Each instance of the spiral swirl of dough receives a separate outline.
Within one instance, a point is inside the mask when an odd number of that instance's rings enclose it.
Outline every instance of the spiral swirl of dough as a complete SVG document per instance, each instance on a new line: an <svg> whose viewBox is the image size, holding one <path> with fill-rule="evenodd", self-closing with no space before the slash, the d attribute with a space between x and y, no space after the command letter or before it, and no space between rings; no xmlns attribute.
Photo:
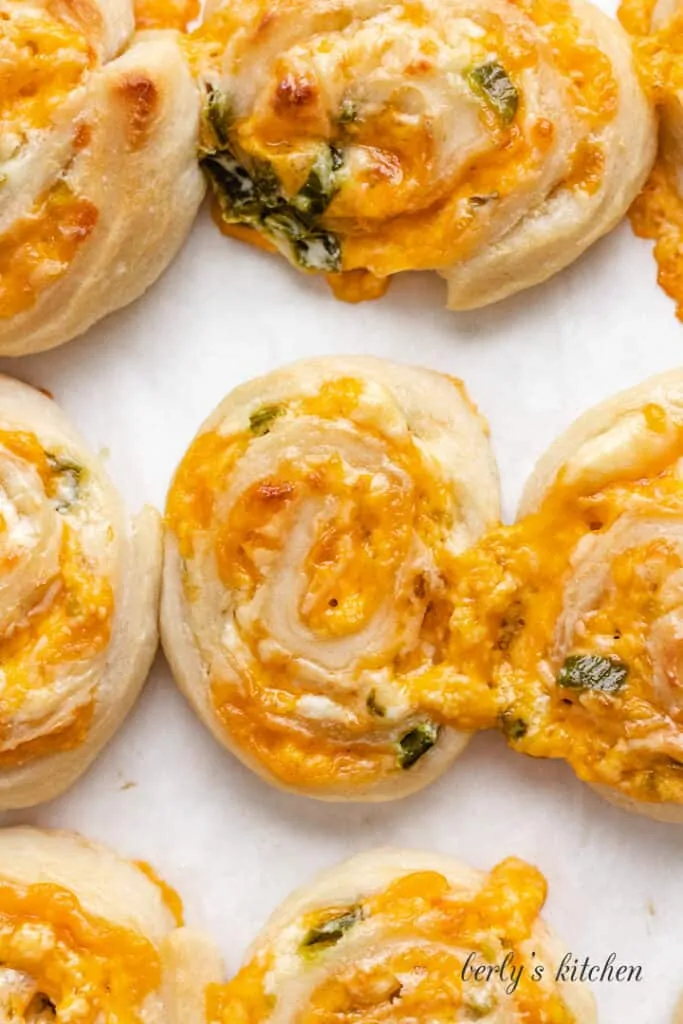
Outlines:
<svg viewBox="0 0 683 1024"><path fill-rule="evenodd" d="M145 866L126 862L107 849L74 835L28 828L11 828L0 831L0 1017L15 1024L90 1024L106 1020L107 1024L186 1024L204 1020L206 986L222 977L219 958L210 943L182 926L182 906L177 896Z"/></svg>
<svg viewBox="0 0 683 1024"><path fill-rule="evenodd" d="M540 461L527 486L518 524L495 531L463 557L454 601L467 610L454 633L451 657L460 657L483 678L495 680L500 704L500 723L515 749L537 756L566 758L581 778L595 784L602 794L630 810L666 819L683 817L683 538L681 460L683 453L683 372L671 370L609 400L579 418ZM471 623L478 618L486 624L486 641L471 642Z"/></svg>
<svg viewBox="0 0 683 1024"><path fill-rule="evenodd" d="M0 60L4 72L0 104L0 354L19 355L54 347L81 333L101 317L138 297L161 274L180 246L194 218L203 194L202 176L195 161L200 97L174 33L161 31L134 36L133 0L30 0L5 0L0 6Z"/></svg>
<svg viewBox="0 0 683 1024"><path fill-rule="evenodd" d="M206 421L182 461L169 492L162 611L162 641L180 687L213 733L248 765L276 784L324 799L392 799L419 788L437 776L462 749L468 737L422 712L411 692L411 679L439 678L451 611L447 576L451 559L498 519L497 478L482 422L456 380L429 371L362 357L303 361L235 389Z"/></svg>
<svg viewBox="0 0 683 1024"><path fill-rule="evenodd" d="M451 309L483 306L541 281L567 265L623 216L650 168L654 155L654 118L636 76L628 40L619 26L583 0L494 0L486 4L456 0L277 0L219 0L209 4L207 21L196 35L199 71L206 88L202 163L211 180L227 234L266 239L301 269L328 273L336 293L353 301L379 294L393 273L434 268L446 278Z"/></svg>
<svg viewBox="0 0 683 1024"><path fill-rule="evenodd" d="M332 1024L346 1020L359 1024L430 1024L434 1021L480 1021L484 1024L520 1024L531 1021L547 1024L595 1024L597 1012L587 987L555 980L564 950L539 917L546 895L545 879L534 867L510 857L485 875L450 858L422 852L381 849L357 857L329 871L288 899L271 919L257 939L241 972L225 986L210 986L208 1024Z"/></svg>
<svg viewBox="0 0 683 1024"><path fill-rule="evenodd" d="M160 532L157 512L147 508L129 530L120 500L100 467L53 401L34 389L4 376L0 379L0 808L28 806L59 794L85 769L125 716L143 683L153 657L157 639L156 621L160 567Z"/></svg>

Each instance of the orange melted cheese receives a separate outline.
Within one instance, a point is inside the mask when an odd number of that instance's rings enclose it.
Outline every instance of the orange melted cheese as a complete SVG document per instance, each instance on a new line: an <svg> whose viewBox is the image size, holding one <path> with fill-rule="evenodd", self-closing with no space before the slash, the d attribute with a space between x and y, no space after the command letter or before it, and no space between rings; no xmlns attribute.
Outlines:
<svg viewBox="0 0 683 1024"><path fill-rule="evenodd" d="M98 217L98 210L88 199L76 197L64 183L58 183L37 201L31 213L16 223L8 233L0 236L0 318L8 318L30 309L45 290L66 274L83 243L90 237L96 226Z"/></svg>
<svg viewBox="0 0 683 1024"><path fill-rule="evenodd" d="M70 95L83 84L95 61L95 53L81 27L69 19L70 11L57 9L53 12L17 11L3 17L0 25L0 202L4 183L2 161L16 155L36 132L49 131ZM90 201L73 193L64 182L57 180L0 237L0 318L8 318L30 309L44 291L67 272L82 245L91 235L97 223L98 211ZM73 147L76 152L87 137L87 125L74 125Z"/></svg>
<svg viewBox="0 0 683 1024"><path fill-rule="evenodd" d="M680 193L678 160L672 150L663 125L657 159L646 184L632 206L629 215L634 232L639 237L655 241L654 254L658 267L657 284L675 301L677 317L683 321L683 200ZM678 104L680 91L683 87L683 15L677 15L659 31L653 31L651 24L655 5L654 0L623 0L619 12L620 20L634 37L635 50L644 84L665 118L668 103Z"/></svg>
<svg viewBox="0 0 683 1024"><path fill-rule="evenodd" d="M94 54L86 38L77 27L50 15L33 11L0 16L0 130L19 134L19 141L23 141L29 132L47 127L71 92L79 86L94 60Z"/></svg>
<svg viewBox="0 0 683 1024"><path fill-rule="evenodd" d="M181 928L184 924L184 910L182 900L178 892L162 879L151 865L144 861L135 861L135 865L158 889L164 903L172 915L177 926Z"/></svg>
<svg viewBox="0 0 683 1024"><path fill-rule="evenodd" d="M325 109L325 91L317 81L295 74L283 63L281 79L269 101L260 103L253 114L235 119L229 129L237 150L256 163L266 161L276 172L286 197L294 194L305 181L308 155L324 144L362 149L365 168L357 179L343 180L318 223L341 241L342 273L327 277L336 297L353 302L377 298L386 290L388 276L404 270L441 268L468 258L487 237L498 201L512 196L543 163L554 142L555 126L548 118L539 118L524 135L517 120L506 126L483 104L479 117L492 142L487 152L457 174L435 175L439 143L427 121L408 122L387 106L371 117L360 115L340 124L339 112ZM577 143L571 170L561 187L594 192L601 186L605 157L599 141L588 141L616 116L619 89L608 57L591 42L566 0L515 0L517 6L537 25L566 84L568 101L585 134ZM205 23L193 36L198 65L220 66L222 49L231 39L237 58L252 45L257 47L276 17L296 17L296 3L266 14L252 31L243 31L239 16L226 7ZM538 45L530 33L513 30L497 15L478 9L467 14L485 32L482 61L493 52L514 83L539 61ZM419 87L420 78L434 73L434 58L426 41L424 56L408 71ZM427 15L421 4L405 4L406 32L422 25Z"/></svg>
<svg viewBox="0 0 683 1024"><path fill-rule="evenodd" d="M382 891L362 899L352 907L338 906L308 913L300 922L303 933L345 913L355 913L359 921L378 919L379 936L373 940L372 955L353 958L354 924L344 935L345 950L336 963L333 949L327 954L322 977L307 995L305 1003L292 1016L293 1024L392 1024L451 1019L460 1011L476 1008L468 999L476 984L469 985L462 977L465 956L459 951L478 953L483 963L512 952L516 967L525 965L516 992L509 997L519 1019L529 1024L576 1024L574 1017L553 987L530 980L534 962L529 951L520 947L532 939L546 895L546 881L537 870L513 857L496 866L475 894L454 890L444 876L434 871L415 872L397 879ZM208 988L207 1013L209 1024L266 1024L277 1007L277 961L268 951L245 966L232 982ZM304 972L311 957L322 958L324 953L299 949ZM275 989L271 994L266 988L266 977L275 978ZM489 1010L482 1010L477 1016L487 1020ZM393 938L401 939L396 949L392 946ZM401 981L407 977L412 979L408 986Z"/></svg>
<svg viewBox="0 0 683 1024"><path fill-rule="evenodd" d="M241 493L227 514L221 511L220 497L255 438L247 432L226 436L209 431L192 443L176 474L168 498L166 522L178 539L181 556L190 560L200 546L212 545L221 582L238 603L249 602L265 580L264 555L281 553L305 500L327 498L335 502L340 515L324 523L314 538L304 561L306 585L296 616L322 642L355 634L367 626L395 589L395 579L417 537L447 563L439 553L452 522L451 491L432 467L426 464L412 440L391 442L371 424L354 425L383 444L392 463L401 467L413 485L406 491L389 479L383 488L374 488L374 471L357 473L349 485L343 460L337 456L311 466L299 458L282 458L276 469ZM269 634L260 620L239 633L253 657L239 686L218 676L212 679L212 699L218 716L236 743L286 784L323 785L340 776L364 784L397 767L394 745L363 741L368 729L382 727L367 709L353 711L359 695L341 693L335 697L352 714L343 739L296 714L301 691L289 657L263 666L258 649ZM451 607L436 593L430 603L429 583L418 573L407 591L397 598L392 613L400 619L410 614L414 601L427 606L420 635L410 656L396 656L393 672L418 671L436 657ZM357 413L364 386L352 378L326 383L315 396L294 400L280 407L282 420L304 415L336 423ZM366 656L363 668L383 668L386 654ZM197 600L190 579L185 578L185 595L190 602Z"/></svg>
<svg viewBox="0 0 683 1024"><path fill-rule="evenodd" d="M105 650L110 640L114 602L111 582L93 571L91 560L82 549L75 530L63 521L58 574L41 587L36 589L32 605L23 619L13 624L12 629L0 637L0 658L4 682L0 706L0 746L5 746L0 755L0 766L18 765L42 756L78 746L86 736L93 714L92 699L75 710L71 719L41 736L17 745L13 740L13 720L35 687L35 674L39 669L41 685L58 685L60 673L69 670L69 666L95 657ZM59 468L51 465L36 436L28 432L0 431L0 446L33 466L39 475L47 497L57 495ZM0 563L0 570L11 571L17 557L10 545L4 566ZM2 520L0 531L8 529Z"/></svg>
<svg viewBox="0 0 683 1024"><path fill-rule="evenodd" d="M198 18L200 11L200 0L136 0L135 7L136 27L141 30L165 28L183 31L187 30L190 24Z"/></svg>
<svg viewBox="0 0 683 1024"><path fill-rule="evenodd" d="M680 551L664 537L634 543L612 557L605 588L599 588L598 603L582 616L557 664L553 657L557 625L563 614L566 588L573 574L573 559L579 546L599 539L624 515L680 518L683 483L667 470L650 480L629 484L614 484L592 495L577 495L557 482L539 511L512 525L492 532L459 558L448 660L467 683L467 691L458 681L421 697L425 704L430 699L447 720L467 721L471 701L478 702L493 683L498 705L498 723L518 750L537 756L566 758L581 778L618 787L639 800L683 802L683 765L646 744L655 730L661 736L663 749L679 735L680 724L661 707L653 688L653 664L648 642L651 622L667 613L663 589L673 573L681 569ZM558 686L556 678L566 656L595 654L615 659L628 667L627 681L617 694ZM601 562L590 571L600 573Z"/></svg>
<svg viewBox="0 0 683 1024"><path fill-rule="evenodd" d="M26 975L35 984L37 992L46 996L56 1009L58 1019L78 1001L82 1011L77 1018L85 1024L93 1024L104 1017L111 1024L143 1024L143 1006L145 999L160 987L161 971L157 950L146 938L136 932L87 913L72 892L57 885L39 884L24 887L0 881L0 962L6 967Z"/></svg>

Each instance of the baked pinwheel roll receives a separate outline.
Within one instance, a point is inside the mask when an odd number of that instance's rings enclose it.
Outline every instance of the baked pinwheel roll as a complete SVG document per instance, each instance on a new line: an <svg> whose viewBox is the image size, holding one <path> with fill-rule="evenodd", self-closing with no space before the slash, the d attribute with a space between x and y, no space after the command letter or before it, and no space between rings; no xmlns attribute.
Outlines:
<svg viewBox="0 0 683 1024"><path fill-rule="evenodd" d="M1 7L0 59L3 70L0 122L0 355L19 355L51 348L86 330L93 322L140 296L168 265L190 228L203 194L202 176L195 161L200 99L174 32L154 32L134 37L133 0L84 0L78 3L8 0Z"/></svg>
<svg viewBox="0 0 683 1024"><path fill-rule="evenodd" d="M459 722L451 728L423 710L411 692L412 680L438 680L447 645L451 607L447 577L451 560L499 517L497 477L484 425L458 381L430 371L360 356L302 361L235 389L204 423L179 466L168 495L161 623L163 645L180 688L216 737L254 770L277 785L323 799L385 800L405 795L429 783L462 751L467 739Z"/></svg>
<svg viewBox="0 0 683 1024"><path fill-rule="evenodd" d="M644 75L660 114L659 149L655 165L644 189L631 208L631 222L638 236L655 240L654 254L659 267L658 284L676 301L678 319L683 319L683 58L680 49L680 39L683 28L683 6L679 0L658 0L654 3L641 0L625 0L619 13L624 24L633 34Z"/></svg>
<svg viewBox="0 0 683 1024"><path fill-rule="evenodd" d="M122 860L107 849L73 834L25 828L11 828L0 831L0 1018L13 1024L73 1024L105 1021L109 1024L196 1024L205 1020L206 986L222 977L219 957L208 940L182 926L182 905L176 894L156 878L150 868Z"/></svg>
<svg viewBox="0 0 683 1024"><path fill-rule="evenodd" d="M99 464L52 400L25 384L0 375L0 809L28 806L58 795L84 771L123 720L144 682L157 646L157 615L161 552L159 516L148 507L129 526L121 501Z"/></svg>
<svg viewBox="0 0 683 1024"><path fill-rule="evenodd" d="M463 3L458 0L426 0L359 3L355 0L284 0L275 7L267 0L210 0L204 25L196 34L199 74L205 89L201 153L225 231L279 250L299 269L326 274L337 296L353 301L381 295L393 273L434 268L448 281L448 307L461 310L485 305L542 281L570 263L623 216L644 181L655 154L654 117L636 76L629 41L620 27L584 0Z"/></svg>
<svg viewBox="0 0 683 1024"><path fill-rule="evenodd" d="M274 915L256 941L241 972L225 986L209 986L207 1024L295 1024L308 1020L324 1024L345 1020L360 1024L407 1021L423 1024L439 1021L520 1024L532 1021L547 1024L592 1024L597 1020L593 998L585 985L555 980L565 950L539 916L545 900L547 883L538 870L515 858L505 860L486 875L450 858L422 852L381 849L359 856L327 872L288 899Z"/></svg>
<svg viewBox="0 0 683 1024"><path fill-rule="evenodd" d="M542 457L526 488L518 524L489 534L476 551L464 555L455 600L469 604L471 617L481 614L488 627L488 643L480 646L480 673L496 682L501 705L499 722L515 749L537 756L566 758L581 778L595 784L603 795L630 810L664 819L683 819L683 477L683 370L660 375L607 401L582 416ZM465 625L451 653L470 649Z"/></svg>

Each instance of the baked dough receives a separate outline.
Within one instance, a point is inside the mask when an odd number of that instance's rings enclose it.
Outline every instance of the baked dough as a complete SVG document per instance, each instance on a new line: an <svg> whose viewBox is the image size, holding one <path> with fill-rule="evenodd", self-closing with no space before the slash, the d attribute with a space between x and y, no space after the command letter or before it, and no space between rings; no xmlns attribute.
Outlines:
<svg viewBox="0 0 683 1024"><path fill-rule="evenodd" d="M628 668L627 680L616 696L596 700L591 719L582 727L596 730L597 749L589 753L601 758L600 771L582 766L581 753L573 742L571 761L588 780L604 783L597 787L602 794L626 809L667 821L683 819L683 609L681 583L683 576L683 484L680 459L683 454L683 370L661 374L612 398L583 415L546 453L529 479L522 502L522 513L535 509L558 485L588 498L584 507L598 511L589 536L581 537L571 556L570 570L563 583L563 610L555 629L555 659L578 647L623 661ZM609 615L615 627L610 637L605 635Z"/></svg>
<svg viewBox="0 0 683 1024"><path fill-rule="evenodd" d="M391 275L406 270L435 269L448 281L448 307L458 310L484 306L540 282L566 266L621 219L641 187L655 156L655 124L652 110L636 76L629 40L619 25L584 0L492 0L485 4L452 0L282 0L274 8L270 0L209 0L204 26L195 33L196 63L205 92L201 160L212 184L225 231L275 247L302 270L327 273L337 295L353 302L382 294Z"/></svg>
<svg viewBox="0 0 683 1024"><path fill-rule="evenodd" d="M54 347L81 333L105 315L139 297L167 267L188 232L204 192L196 157L200 97L174 31L133 34L133 0L31 0L2 0L0 54L3 70L3 94L0 100L0 355L21 355Z"/></svg>
<svg viewBox="0 0 683 1024"><path fill-rule="evenodd" d="M23 807L47 800L62 792L85 770L125 717L143 684L156 650L161 547L159 515L148 507L128 525L121 501L98 462L53 401L30 386L0 375L0 647L2 670L0 701L0 809Z"/></svg>
<svg viewBox="0 0 683 1024"><path fill-rule="evenodd" d="M676 301L678 318L683 320L683 57L680 50L680 39L683 28L683 4L678 0L624 0L619 13L623 23L633 33L644 78L660 113L659 151L655 165L643 191L634 204L631 213L632 224L638 236L655 240L654 254L659 267L658 283Z"/></svg>
<svg viewBox="0 0 683 1024"><path fill-rule="evenodd" d="M409 689L415 677L423 690L440 678L450 615L447 574L452 559L499 519L498 482L484 424L458 381L430 371L365 357L332 357L299 362L235 389L206 420L181 463L168 495L161 623L163 645L178 685L213 734L251 768L276 785L323 799L388 800L418 790L439 775L467 744L458 722L451 729L423 711Z"/></svg>
<svg viewBox="0 0 683 1024"><path fill-rule="evenodd" d="M683 370L663 374L606 401L579 418L543 455L526 486L517 524L494 532L464 555L453 602L472 604L472 617L487 624L487 641L480 637L478 676L494 680L501 704L500 725L515 749L536 756L566 758L580 777L623 808L666 820L683 820L683 478ZM466 644L466 629L452 639L451 658Z"/></svg>
<svg viewBox="0 0 683 1024"><path fill-rule="evenodd" d="M18 1024L50 1024L54 1022L107 1020L111 1024L199 1024L205 1021L206 987L222 978L221 961L211 943L183 926L179 898L145 866L124 861L109 850L73 834L26 828L9 828L0 831L0 1019Z"/></svg>
<svg viewBox="0 0 683 1024"><path fill-rule="evenodd" d="M565 950L539 916L546 896L546 881L537 869L515 858L506 859L488 874L472 869L449 857L416 851L381 849L361 855L327 872L289 898L273 916L253 945L242 971L226 986L210 986L208 1024L228 1024L243 1020L255 1024L288 1024L311 1019L323 1024L348 1018L359 1024L382 1022L479 1021L483 1024L518 1024L533 1020L572 1024L593 1024L597 1020L594 1000L585 985L554 980ZM505 965L506 974L472 980L471 968ZM510 970L521 971L513 991Z"/></svg>

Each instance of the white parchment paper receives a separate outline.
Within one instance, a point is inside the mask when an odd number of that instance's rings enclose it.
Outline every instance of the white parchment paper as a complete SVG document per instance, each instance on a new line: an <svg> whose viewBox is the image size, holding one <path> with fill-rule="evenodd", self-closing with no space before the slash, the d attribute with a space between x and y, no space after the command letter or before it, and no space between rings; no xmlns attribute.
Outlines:
<svg viewBox="0 0 683 1024"><path fill-rule="evenodd" d="M503 482L506 518L511 518L525 478L539 453L576 415L599 400L654 373L683 363L683 326L675 319L673 305L657 288L649 244L636 240L625 224L553 281L486 310L461 315L444 311L445 287L434 274L407 275L395 282L384 300L355 307L336 302L322 283L296 274L284 262L219 236L204 210L188 243L172 267L142 300L93 329L87 336L52 353L2 364L2 370L51 390L95 449L106 449L109 470L133 511L146 501L161 505L172 471L203 418L232 386L295 358L328 353L362 352L424 364L462 377L490 422ZM683 981L683 829L627 815L599 800L564 765L527 759L508 751L497 735L477 736L461 760L433 787L406 800L379 806L321 804L271 790L220 749L184 704L160 655L145 692L131 717L88 775L64 797L35 811L5 815L3 823L23 821L75 829L113 845L124 854L149 860L184 896L189 921L210 931L222 948L229 971L235 970L256 930L287 893L324 867L377 844L397 844L446 852L485 869L512 852L533 861L551 882L546 916L578 958L601 962L614 950L618 963L643 964L642 982L594 985L603 1024L667 1024Z"/></svg>

